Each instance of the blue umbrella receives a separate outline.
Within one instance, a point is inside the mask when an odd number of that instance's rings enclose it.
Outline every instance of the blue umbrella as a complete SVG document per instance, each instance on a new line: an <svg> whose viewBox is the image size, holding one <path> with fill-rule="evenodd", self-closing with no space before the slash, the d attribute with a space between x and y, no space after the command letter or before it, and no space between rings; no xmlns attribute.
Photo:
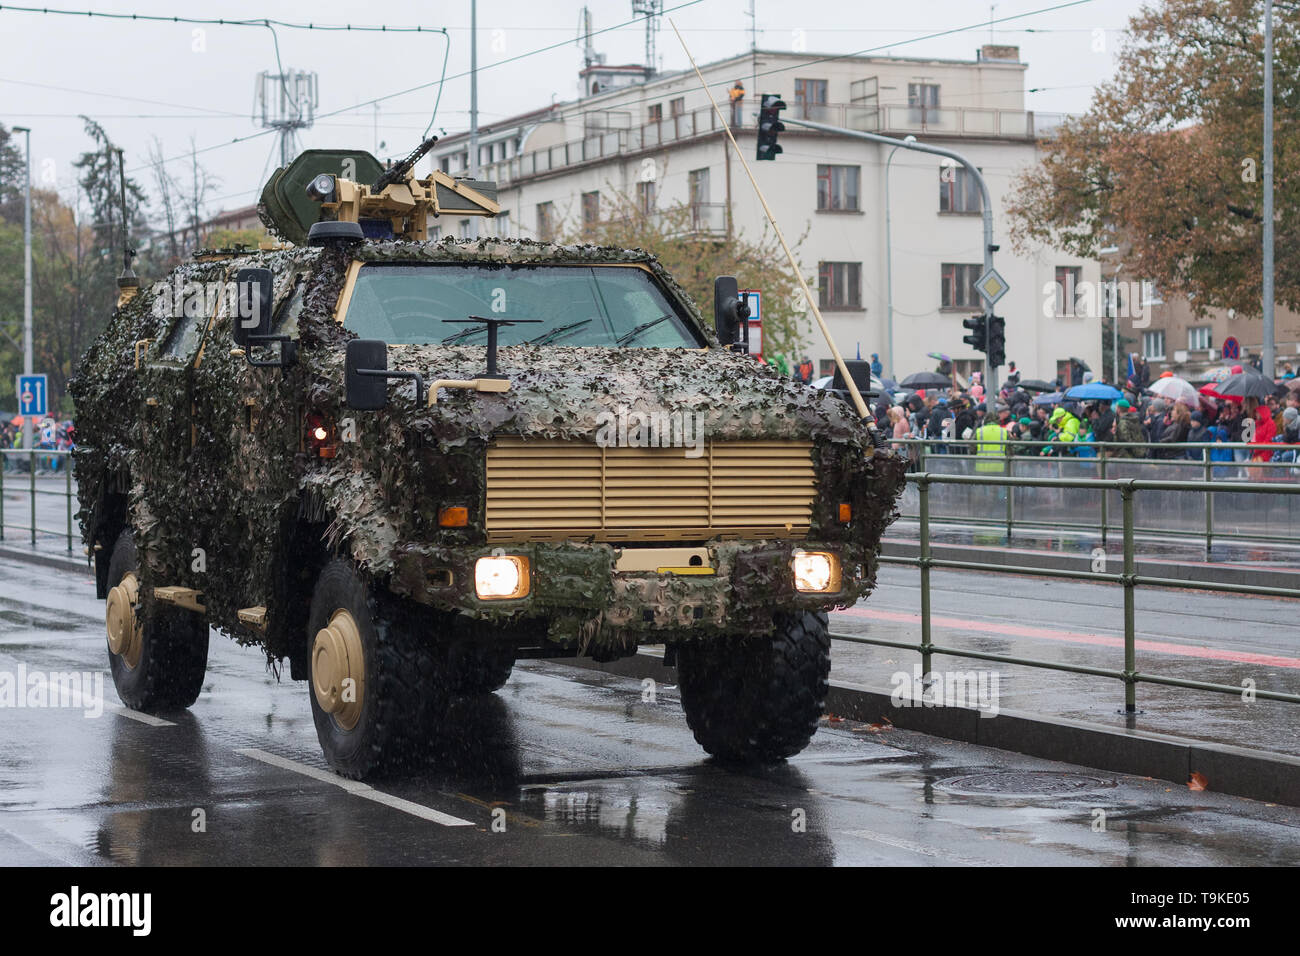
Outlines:
<svg viewBox="0 0 1300 956"><path fill-rule="evenodd" d="M1059 392L1040 394L1032 399L1032 403L1038 405L1045 405L1058 404L1063 401L1065 396Z"/></svg>
<svg viewBox="0 0 1300 956"><path fill-rule="evenodd" d="M1070 387L1064 394L1066 398L1073 400L1101 400L1116 401L1123 397L1123 393L1118 389L1105 383L1096 382Z"/></svg>

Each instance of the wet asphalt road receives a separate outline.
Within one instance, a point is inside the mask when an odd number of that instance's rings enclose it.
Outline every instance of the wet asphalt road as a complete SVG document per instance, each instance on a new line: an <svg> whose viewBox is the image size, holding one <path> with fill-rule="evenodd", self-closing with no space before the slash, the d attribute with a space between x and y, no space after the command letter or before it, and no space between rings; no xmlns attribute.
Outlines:
<svg viewBox="0 0 1300 956"><path fill-rule="evenodd" d="M674 687L662 687L646 702L640 682L546 663L522 663L502 692L452 707L431 761L396 777L361 786L333 776L319 757L305 685L268 675L261 656L214 634L205 691L191 711L148 720L119 711L106 668L101 605L86 576L0 560L0 672L85 670L105 674L105 713L87 718L79 708L0 708L0 861L9 864L550 864L1171 865L1300 864L1300 811L1144 779L1074 767L894 730L841 722L822 727L806 752L784 766L741 773L705 760L686 727Z"/></svg>

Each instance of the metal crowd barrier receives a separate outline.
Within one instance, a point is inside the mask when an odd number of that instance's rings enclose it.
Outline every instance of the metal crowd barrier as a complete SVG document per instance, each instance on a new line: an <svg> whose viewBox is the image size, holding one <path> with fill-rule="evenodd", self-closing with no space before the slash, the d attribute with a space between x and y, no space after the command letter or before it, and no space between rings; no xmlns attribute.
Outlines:
<svg viewBox="0 0 1300 956"><path fill-rule="evenodd" d="M68 554L73 552L73 519L75 498L72 483L72 451L66 450L34 449L0 449L0 512L0 542L6 539L6 529L28 532L33 546L37 543L38 534L65 538ZM59 531L37 527L37 495L66 497L66 531ZM5 504L4 495L11 485L26 486L30 507L28 524L14 524L9 522ZM53 470L62 471L65 488L61 491L37 487L37 467L42 461L61 462L61 466ZM19 462L27 465L26 481L22 480Z"/></svg>
<svg viewBox="0 0 1300 956"><path fill-rule="evenodd" d="M921 472L907 477L919 490L920 557L880 556L880 562L920 568L921 640L919 645L858 635L831 634L832 639L920 652L923 674L931 673L934 654L1070 672L1120 680L1125 684L1124 712L1136 714L1136 684L1148 683L1241 696L1243 687L1190 680L1138 671L1135 650L1135 590L1143 586L1300 599L1300 590L1257 585L1220 583L1214 585L1136 574L1134 539L1134 502L1139 491L1209 491L1207 482L1153 481L1134 479L1101 479L1021 478L1001 476L944 475ZM930 574L934 568L1112 583L1124 588L1124 665L1122 670L1075 665L935 644L932 640ZM1036 487L1117 491L1122 500L1123 567L1122 573L982 564L978 562L932 558L930 543L930 489L937 485L961 485L1015 488ZM1215 482L1213 490L1234 493L1300 495L1300 483L1263 488L1249 483ZM1255 697L1300 704L1300 695L1255 689Z"/></svg>
<svg viewBox="0 0 1300 956"><path fill-rule="evenodd" d="M978 444L975 440L939 441L932 439L893 439L893 444L916 450L914 470L925 473L929 467L955 466L981 471L996 470L1003 478L1032 477L1014 474L1016 470L1047 469L1057 473L1049 477L1067 478L1066 471L1095 473L1097 480L1125 477L1143 478L1124 471L1185 472L1189 479L1170 486L1185 492L1197 492L1201 503L1197 529L1171 521L1133 528L1137 533L1204 538L1206 553L1211 553L1215 539L1255 542L1300 542L1300 507L1288 506L1283 518L1257 520L1254 531L1239 525L1231 530L1215 526L1215 495L1233 493L1234 484L1221 478L1251 476L1251 494L1270 493L1300 480L1300 462L1256 462L1248 457L1260 449L1300 451L1300 445L1228 443L1151 443L1053 442L1008 439L1001 443L1002 451L996 455L970 453ZM1017 515L1017 498L1013 486L1007 486L1003 514L995 517L987 513L988 502L980 501L965 514L931 512L931 517L972 525L1003 527L1009 543L1015 528L1087 531L1099 531L1103 544L1118 526L1113 520L1112 492L1100 485L1096 509L1097 521L1071 521L1055 514L1048 520L1031 518L1032 502L1021 499L1021 513ZM1157 449L1182 455L1190 451L1199 453L1199 459L1119 457L1118 451ZM1213 451L1242 451L1248 456L1243 461L1213 461L1209 455ZM1051 449L1054 454L1016 454L1017 448ZM1089 458L1074 455L1082 447L1098 452ZM1269 533L1269 525L1283 524L1282 533ZM903 510L900 516L916 520L917 514ZM1193 473L1201 479L1194 489ZM949 449L938 453L935 445Z"/></svg>

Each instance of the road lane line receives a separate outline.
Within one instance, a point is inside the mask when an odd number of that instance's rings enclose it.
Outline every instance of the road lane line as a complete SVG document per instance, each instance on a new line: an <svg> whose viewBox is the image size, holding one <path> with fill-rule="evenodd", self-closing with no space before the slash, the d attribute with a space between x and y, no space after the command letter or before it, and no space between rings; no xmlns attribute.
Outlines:
<svg viewBox="0 0 1300 956"><path fill-rule="evenodd" d="M155 727L165 727L176 726L176 723L156 716L116 705L105 705L105 713L112 713Z"/></svg>
<svg viewBox="0 0 1300 956"><path fill-rule="evenodd" d="M476 826L474 823L383 792L361 782L348 780L332 773L254 748L235 749L237 754L326 783L337 786L351 794L443 826Z"/></svg>
<svg viewBox="0 0 1300 956"><path fill-rule="evenodd" d="M932 615L931 624L990 634L1006 638L1016 637L1058 641L1123 649L1124 641L1122 637L1057 630L1002 622L993 622ZM1241 651L1234 651L1195 645L1188 645L1138 638L1135 642L1136 649L1145 651L1217 661L1293 669L1300 669L1300 658ZM879 621L920 624L920 614L860 608L855 607L835 612Z"/></svg>
<svg viewBox="0 0 1300 956"><path fill-rule="evenodd" d="M916 843L907 839L864 829L845 831L848 835L901 849L945 863L974 867L989 867L1006 865L995 861L966 857L941 851L934 847Z"/></svg>

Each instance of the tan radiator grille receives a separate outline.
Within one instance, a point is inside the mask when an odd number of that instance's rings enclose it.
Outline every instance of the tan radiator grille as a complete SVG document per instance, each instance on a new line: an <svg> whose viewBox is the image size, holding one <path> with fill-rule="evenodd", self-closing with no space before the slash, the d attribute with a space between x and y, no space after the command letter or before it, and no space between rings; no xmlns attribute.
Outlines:
<svg viewBox="0 0 1300 956"><path fill-rule="evenodd" d="M706 443L702 457L686 458L683 448L614 448L570 441L499 438L489 446L487 458L486 529L490 540L553 540L571 537L617 540L703 539L715 536L805 537L809 528L815 481L810 442L780 441L723 441Z"/></svg>

